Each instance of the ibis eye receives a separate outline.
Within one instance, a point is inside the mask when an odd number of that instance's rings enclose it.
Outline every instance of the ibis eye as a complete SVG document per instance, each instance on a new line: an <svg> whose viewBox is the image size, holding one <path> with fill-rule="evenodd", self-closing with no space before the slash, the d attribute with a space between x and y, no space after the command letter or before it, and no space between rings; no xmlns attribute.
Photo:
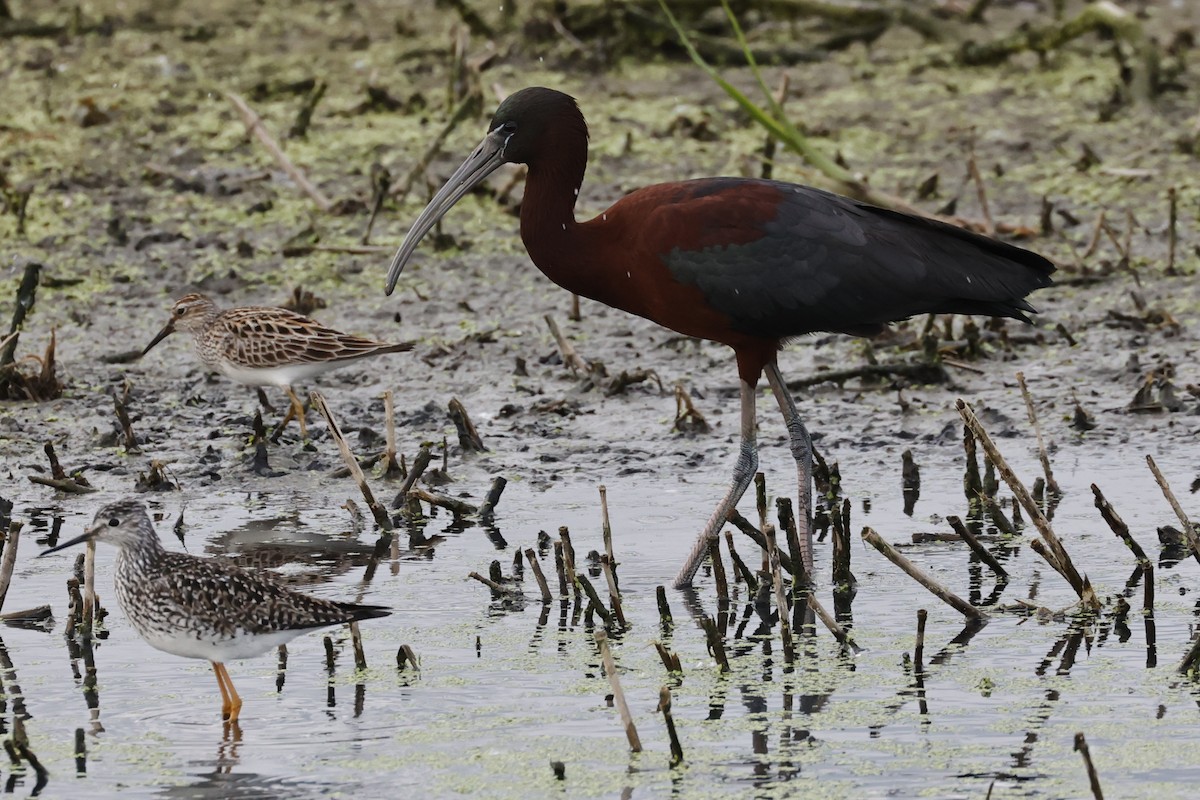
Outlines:
<svg viewBox="0 0 1200 800"><path fill-rule="evenodd" d="M116 527L120 525L120 520L115 517L109 519L108 524L111 527Z"/></svg>
<svg viewBox="0 0 1200 800"><path fill-rule="evenodd" d="M517 130L517 125L514 121L509 121L502 124L501 128L505 133L510 135L515 133Z"/></svg>

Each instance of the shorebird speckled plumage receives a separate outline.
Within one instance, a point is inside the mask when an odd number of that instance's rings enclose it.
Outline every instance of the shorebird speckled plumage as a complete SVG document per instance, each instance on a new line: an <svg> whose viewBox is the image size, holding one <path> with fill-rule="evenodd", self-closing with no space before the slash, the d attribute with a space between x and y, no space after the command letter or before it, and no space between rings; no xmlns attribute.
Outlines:
<svg viewBox="0 0 1200 800"><path fill-rule="evenodd" d="M206 367L245 385L259 387L272 385L281 387L287 392L291 405L279 429L283 428L294 415L298 420L302 436L306 435L303 405L291 387L295 382L314 377L354 361L374 355L412 350L413 343L386 343L338 331L300 314L278 307L252 306L221 310L208 296L192 293L179 298L173 305L170 319L143 351L143 356L174 331L181 330L191 334L195 352Z"/></svg>
<svg viewBox="0 0 1200 800"><path fill-rule="evenodd" d="M103 506L96 514L92 525L80 536L42 552L43 556L86 541L106 542L121 548L116 562L115 591L125 615L142 638L153 647L173 655L210 660L222 695L222 713L225 720L236 723L242 703L224 665L226 661L257 657L306 632L323 627L390 615L387 607L331 601L295 591L280 584L265 573L251 573L224 561L167 550L162 544L141 501L125 499Z"/></svg>

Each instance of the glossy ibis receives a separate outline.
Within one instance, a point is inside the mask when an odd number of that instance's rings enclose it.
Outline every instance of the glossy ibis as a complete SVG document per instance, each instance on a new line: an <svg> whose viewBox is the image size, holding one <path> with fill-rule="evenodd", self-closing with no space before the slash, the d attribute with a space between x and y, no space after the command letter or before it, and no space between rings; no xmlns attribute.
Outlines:
<svg viewBox="0 0 1200 800"><path fill-rule="evenodd" d="M500 104L481 143L447 181L416 220L390 266L386 287L389 294L421 238L454 204L503 163L525 163L528 171L520 214L521 237L532 260L546 276L569 291L646 318L682 334L723 343L735 350L741 390L741 445L730 489L716 508L674 585L688 586L707 551L708 538L717 535L756 472L755 386L764 373L785 418L799 479L801 543L811 568L811 442L777 365L776 353L787 340L819 330L871 337L891 322L926 313L984 314L1025 320L1034 309L1023 299L1033 290L1050 285L1054 265L1040 255L937 221L877 207L806 186L772 181L722 177L666 183L635 190L589 222L577 222L573 213L588 158L588 128L575 100L562 92L536 86L515 92Z"/></svg>

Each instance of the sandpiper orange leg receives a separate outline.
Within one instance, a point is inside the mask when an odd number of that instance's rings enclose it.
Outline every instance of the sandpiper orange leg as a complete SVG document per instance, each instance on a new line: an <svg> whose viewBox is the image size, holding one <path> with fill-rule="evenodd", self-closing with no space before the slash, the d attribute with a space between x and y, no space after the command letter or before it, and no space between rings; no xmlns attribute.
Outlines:
<svg viewBox="0 0 1200 800"><path fill-rule="evenodd" d="M223 720L229 720L232 707L232 703L223 675L223 665L216 662L210 662L217 680L222 699L222 716Z"/></svg>
<svg viewBox="0 0 1200 800"><path fill-rule="evenodd" d="M219 669L219 680L223 681L224 688L223 691L227 693L228 704L223 710L223 718L227 721L233 723L237 722L243 702L236 690L228 673L227 669L223 664L215 663L214 667Z"/></svg>

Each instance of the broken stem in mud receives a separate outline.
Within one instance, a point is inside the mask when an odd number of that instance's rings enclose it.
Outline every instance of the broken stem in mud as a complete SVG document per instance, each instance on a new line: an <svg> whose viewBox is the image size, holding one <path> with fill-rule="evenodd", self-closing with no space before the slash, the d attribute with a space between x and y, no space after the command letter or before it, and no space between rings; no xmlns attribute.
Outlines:
<svg viewBox="0 0 1200 800"><path fill-rule="evenodd" d="M328 212L334 204L321 192L287 156L267 130L258 114L237 93L225 92L225 97L233 104L240 114L248 132L253 134L268 151L279 165L308 197L313 200L322 212Z"/></svg>
<svg viewBox="0 0 1200 800"><path fill-rule="evenodd" d="M700 620L700 624L706 635L707 648L716 661L720 672L725 673L731 672L721 630L717 624L716 619L712 617L705 617Z"/></svg>
<svg viewBox="0 0 1200 800"><path fill-rule="evenodd" d="M413 459L413 463L398 492L392 504L392 508L401 508L405 506L408 494L432 461L432 452L430 444L426 443L421 445L419 452Z"/></svg>
<svg viewBox="0 0 1200 800"><path fill-rule="evenodd" d="M1152 563L1136 540L1132 536L1128 527L1107 500L1097 485L1093 483L1091 487L1095 498L1095 505L1110 528L1117 537L1121 539L1134 555L1142 569L1152 568Z"/></svg>
<svg viewBox="0 0 1200 800"><path fill-rule="evenodd" d="M602 570L608 584L611 607L619 625L623 628L627 627L627 623L623 611L622 603L610 557L606 554L601 556L600 561Z"/></svg>
<svg viewBox="0 0 1200 800"><path fill-rule="evenodd" d="M953 529L979 558L997 575L998 579L1007 581L1009 576L1006 570L990 552L968 529L959 517L951 515L946 518Z"/></svg>
<svg viewBox="0 0 1200 800"><path fill-rule="evenodd" d="M677 653L672 652L660 641L654 641L654 645L666 670L670 673L677 673L682 675L682 669L680 659Z"/></svg>
<svg viewBox="0 0 1200 800"><path fill-rule="evenodd" d="M995 225L992 219L988 203L986 188L975 157L974 139L973 134L970 140L967 164L969 174L976 187L978 201L983 215L983 234L990 236L995 236Z"/></svg>
<svg viewBox="0 0 1200 800"><path fill-rule="evenodd" d="M84 634L89 637L92 631L97 601L95 590L95 540L89 540L86 544L84 563L84 570L83 591L82 595L83 605L81 618Z"/></svg>
<svg viewBox="0 0 1200 800"><path fill-rule="evenodd" d="M613 693L614 701L619 710L629 744L631 752L641 752L642 747L617 674L615 662L609 646L607 631L598 628L594 634L594 639L600 650L605 672L609 680Z"/></svg>
<svg viewBox="0 0 1200 800"><path fill-rule="evenodd" d="M1177 243L1177 189L1174 185L1168 188L1169 214L1168 237L1168 258L1165 274L1171 276L1176 275L1175 267Z"/></svg>
<svg viewBox="0 0 1200 800"><path fill-rule="evenodd" d="M493 481L485 497L478 510L478 516L485 524L490 523L494 517L494 510L507 484L507 479L501 476L496 476Z"/></svg>
<svg viewBox="0 0 1200 800"><path fill-rule="evenodd" d="M1053 475L1049 458L1031 395L1027 387L1023 372L1017 371L1016 376L1024 401L1030 423L1034 430L1038 447L1039 457L1046 479L1046 489L1053 494L1061 496L1062 492Z"/></svg>
<svg viewBox="0 0 1200 800"><path fill-rule="evenodd" d="M507 586L482 575L475 571L468 573L468 577L476 580L486 586L498 595L503 595L518 594L520 590Z"/></svg>
<svg viewBox="0 0 1200 800"><path fill-rule="evenodd" d="M1048 561L1052 566L1057 565L1057 570L1072 587L1085 607L1093 610L1099 608L1099 602L1089 582L1079 574L1065 548L1054 532L1042 510L1006 462L969 405L959 398L955 403L959 414L1017 499L1024 508L1053 555L1053 559Z"/></svg>
<svg viewBox="0 0 1200 800"><path fill-rule="evenodd" d="M751 523L735 509L728 514L728 521L736 527L741 532L746 535L760 547L764 553L768 550L768 545L763 533ZM786 553L779 551L781 566L794 576L797 576L796 565Z"/></svg>
<svg viewBox="0 0 1200 800"><path fill-rule="evenodd" d="M790 610L786 600L775 529L773 525L767 524L764 529L764 535L768 544L768 556L780 625L780 634L782 640L785 664L793 664L795 657L790 621Z"/></svg>
<svg viewBox="0 0 1200 800"><path fill-rule="evenodd" d="M544 319L557 345L564 363L574 375L587 376L591 371L590 365L580 356L570 341L561 332L553 317L545 314Z"/></svg>
<svg viewBox="0 0 1200 800"><path fill-rule="evenodd" d="M124 402L120 395L114 391L112 397L114 404L114 408L118 421L121 426L124 440L124 447L126 452L132 454L140 453L141 451L138 446L136 437L133 431L132 424Z"/></svg>
<svg viewBox="0 0 1200 800"><path fill-rule="evenodd" d="M605 628L611 628L613 621L613 615L602 601L590 580L583 573L575 573L574 578L577 594L580 588L581 588L596 612L602 618Z"/></svg>
<svg viewBox="0 0 1200 800"><path fill-rule="evenodd" d="M737 552L734 546L733 535L731 531L726 530L725 535L727 544L735 569L735 574L739 576L745 582L750 593L752 595L758 590L758 581Z"/></svg>
<svg viewBox="0 0 1200 800"><path fill-rule="evenodd" d="M664 685L660 689L659 703L656 710L662 712L669 739L671 755L670 766L675 767L683 763L684 757L682 747L676 729L671 711L672 699L669 687Z"/></svg>
<svg viewBox="0 0 1200 800"><path fill-rule="evenodd" d="M1098 775L1090 755L1090 752L1083 733L1077 732L1074 738L1074 750L1081 753L1085 766L1094 800L1103 800L1103 794Z"/></svg>
<svg viewBox="0 0 1200 800"><path fill-rule="evenodd" d="M367 669L367 664L359 625L357 621L353 621L347 624L351 635L352 648L354 653L355 662L357 670L364 671Z"/></svg>
<svg viewBox="0 0 1200 800"><path fill-rule="evenodd" d="M580 585L576 582L575 553L571 540L569 529L565 526L560 526L559 531L562 545L564 569L567 582L573 589L574 597L577 602L580 598Z"/></svg>
<svg viewBox="0 0 1200 800"><path fill-rule="evenodd" d="M319 392L314 391L309 394L311 403L326 420L331 436L334 440L345 464L369 508L376 522L382 530L389 533L393 530L390 519L386 511L376 499L361 469L324 398Z"/></svg>
<svg viewBox="0 0 1200 800"><path fill-rule="evenodd" d="M618 564L614 555L612 539L612 529L610 521L607 499L607 490L605 485L602 484L598 487L599 491L602 521L602 538L606 555L610 562L615 575L615 570Z"/></svg>
<svg viewBox="0 0 1200 800"><path fill-rule="evenodd" d="M553 598L546 578L536 554L532 548L526 548L524 552L528 563L530 566L540 590L542 603L551 603Z"/></svg>
<svg viewBox="0 0 1200 800"><path fill-rule="evenodd" d="M720 552L719 544L720 538L716 535L711 535L708 540L708 549L710 562L716 590L717 601L728 603L729 597L728 584L723 562Z"/></svg>
<svg viewBox="0 0 1200 800"><path fill-rule="evenodd" d="M3 555L0 559L0 610L2 610L5 598L10 585L14 569L20 535L24 523L14 520L10 522L6 537L3 544Z"/></svg>
<svg viewBox="0 0 1200 800"><path fill-rule="evenodd" d="M456 429L460 446L464 453L485 452L489 449L484 444L474 424L470 418L462 402L457 398L452 398L448 405L448 414Z"/></svg>
<svg viewBox="0 0 1200 800"><path fill-rule="evenodd" d="M403 644L398 649L396 657L397 667L398 671L405 671L410 664L416 671L420 671L420 666L419 661L412 647L407 644Z"/></svg>
<svg viewBox="0 0 1200 800"><path fill-rule="evenodd" d="M393 392L389 389L384 392L385 416L385 437L385 460L383 474L385 478L393 478L402 473L397 460L397 452L395 430L395 417Z"/></svg>
<svg viewBox="0 0 1200 800"><path fill-rule="evenodd" d="M1164 496L1180 521L1184 536L1196 560L1200 563L1200 546L1195 529L1173 493L1165 477L1156 464L1152 456L1148 454L1146 460L1149 467Z"/></svg>
<svg viewBox="0 0 1200 800"><path fill-rule="evenodd" d="M1181 662L1177 669L1179 673L1185 675L1189 674L1200 661L1200 633L1198 633L1189 650Z"/></svg>
<svg viewBox="0 0 1200 800"><path fill-rule="evenodd" d="M809 591L806 603L840 644L854 652L858 652L861 648L857 645L845 627L838 623L834 617L826 610L813 593Z"/></svg>
<svg viewBox="0 0 1200 800"><path fill-rule="evenodd" d="M861 533L861 537L889 560L941 600L971 620L986 619L984 612L956 595L922 570L898 551L870 527L864 527Z"/></svg>
<svg viewBox="0 0 1200 800"><path fill-rule="evenodd" d="M914 650L914 665L919 672L922 668L925 634L928 612L926 609L922 608L917 610L917 629L916 640Z"/></svg>
<svg viewBox="0 0 1200 800"><path fill-rule="evenodd" d="M554 541L553 548L556 568L559 584L559 597L566 597L568 593L565 564L563 543L560 541Z"/></svg>
<svg viewBox="0 0 1200 800"><path fill-rule="evenodd" d="M666 588L662 585L656 586L656 594L657 604L660 616L660 623L665 628L670 627L673 623L673 617L668 602L666 594Z"/></svg>
<svg viewBox="0 0 1200 800"><path fill-rule="evenodd" d="M442 507L451 512L455 518L473 517L478 515L479 509L472 504L462 500L445 494L432 492L415 486L407 493L411 497L434 506Z"/></svg>

